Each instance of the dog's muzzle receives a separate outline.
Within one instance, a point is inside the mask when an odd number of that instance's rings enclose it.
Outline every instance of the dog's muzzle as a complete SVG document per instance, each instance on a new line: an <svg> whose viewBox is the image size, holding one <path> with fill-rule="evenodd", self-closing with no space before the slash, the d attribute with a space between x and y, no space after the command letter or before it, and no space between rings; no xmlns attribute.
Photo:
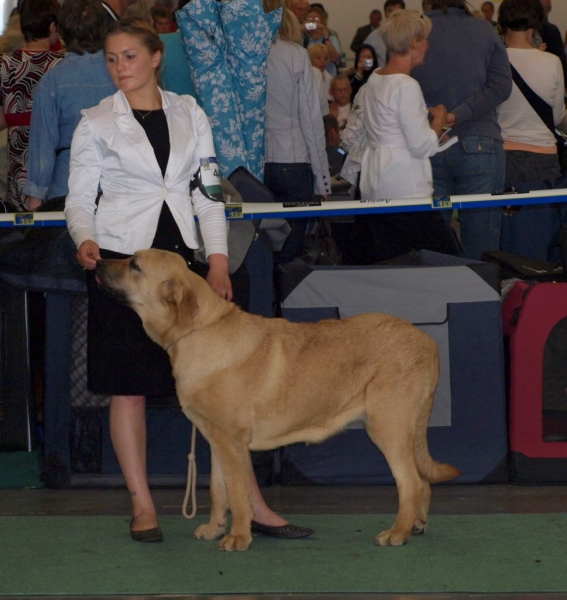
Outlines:
<svg viewBox="0 0 567 600"><path fill-rule="evenodd" d="M118 286L115 275L113 275L111 262L102 259L97 262L97 265L95 271L95 279L100 289L105 293L121 303L129 306L129 301L126 292Z"/></svg>

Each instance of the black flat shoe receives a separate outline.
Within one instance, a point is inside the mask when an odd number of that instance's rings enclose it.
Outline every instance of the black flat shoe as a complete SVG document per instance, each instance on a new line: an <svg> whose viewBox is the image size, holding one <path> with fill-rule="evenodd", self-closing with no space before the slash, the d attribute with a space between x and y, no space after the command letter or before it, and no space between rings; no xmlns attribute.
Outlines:
<svg viewBox="0 0 567 600"><path fill-rule="evenodd" d="M251 525L251 533L264 535L270 537L281 539L289 539L304 538L313 534L314 530L289 524L281 526L271 526L262 524L252 520Z"/></svg>
<svg viewBox="0 0 567 600"><path fill-rule="evenodd" d="M132 540L138 542L147 543L162 542L164 538L161 529L157 527L149 529L136 531L132 530L132 528L134 521L133 517L130 523L130 533Z"/></svg>

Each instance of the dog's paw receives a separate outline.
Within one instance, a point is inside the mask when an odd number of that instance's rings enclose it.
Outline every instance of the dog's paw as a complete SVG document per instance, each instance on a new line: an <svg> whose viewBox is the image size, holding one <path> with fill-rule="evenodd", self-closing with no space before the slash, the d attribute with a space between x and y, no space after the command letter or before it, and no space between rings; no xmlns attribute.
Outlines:
<svg viewBox="0 0 567 600"><path fill-rule="evenodd" d="M224 537L221 541L219 545L219 550L226 551L243 551L248 549L252 541L252 535L235 535L229 534Z"/></svg>
<svg viewBox="0 0 567 600"><path fill-rule="evenodd" d="M412 535L418 535L423 534L426 532L427 528L427 521L424 521L420 519L416 519L413 526L412 531L411 530Z"/></svg>
<svg viewBox="0 0 567 600"><path fill-rule="evenodd" d="M215 523L208 523L198 527L195 531L194 535L197 539L208 540L214 540L220 538L225 532L227 526Z"/></svg>
<svg viewBox="0 0 567 600"><path fill-rule="evenodd" d="M408 536L398 531L392 529L385 531L381 532L375 539L375 544L382 546L400 546L406 544L408 540Z"/></svg>

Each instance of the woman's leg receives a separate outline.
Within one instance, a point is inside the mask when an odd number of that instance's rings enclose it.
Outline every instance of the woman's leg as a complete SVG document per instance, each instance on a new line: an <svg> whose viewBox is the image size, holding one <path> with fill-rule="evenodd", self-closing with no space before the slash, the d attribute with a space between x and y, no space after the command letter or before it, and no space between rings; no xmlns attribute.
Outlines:
<svg viewBox="0 0 567 600"><path fill-rule="evenodd" d="M132 526L133 531L149 530L158 526L157 515L148 485L146 459L146 433L145 396L112 396L110 406L110 435L127 487L131 497L134 520Z"/></svg>
<svg viewBox="0 0 567 600"><path fill-rule="evenodd" d="M272 510L266 503L260 491L254 471L252 470L251 482L252 492L252 498L255 521L262 524L276 527L286 525L288 522Z"/></svg>
<svg viewBox="0 0 567 600"><path fill-rule="evenodd" d="M313 534L314 530L304 527L292 525L269 508L262 497L256 478L252 469L251 481L252 497L254 515L251 530L253 534L261 534L277 538L285 539L302 538L307 537Z"/></svg>

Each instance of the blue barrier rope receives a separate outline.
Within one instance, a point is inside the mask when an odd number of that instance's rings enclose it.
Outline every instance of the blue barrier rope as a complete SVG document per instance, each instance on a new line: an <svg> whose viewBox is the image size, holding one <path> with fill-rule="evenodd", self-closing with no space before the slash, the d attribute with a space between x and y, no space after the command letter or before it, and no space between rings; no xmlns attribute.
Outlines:
<svg viewBox="0 0 567 600"><path fill-rule="evenodd" d="M247 203L226 205L226 215L229 220L254 220L266 218L290 218L333 217L385 213L426 211L433 210L474 209L508 206L531 205L567 202L567 189L557 189L555 190L543 190L524 193L467 195L432 198L377 200L342 200L316 201L304 203ZM63 212L0 213L0 227L26 227L65 226L66 222Z"/></svg>

